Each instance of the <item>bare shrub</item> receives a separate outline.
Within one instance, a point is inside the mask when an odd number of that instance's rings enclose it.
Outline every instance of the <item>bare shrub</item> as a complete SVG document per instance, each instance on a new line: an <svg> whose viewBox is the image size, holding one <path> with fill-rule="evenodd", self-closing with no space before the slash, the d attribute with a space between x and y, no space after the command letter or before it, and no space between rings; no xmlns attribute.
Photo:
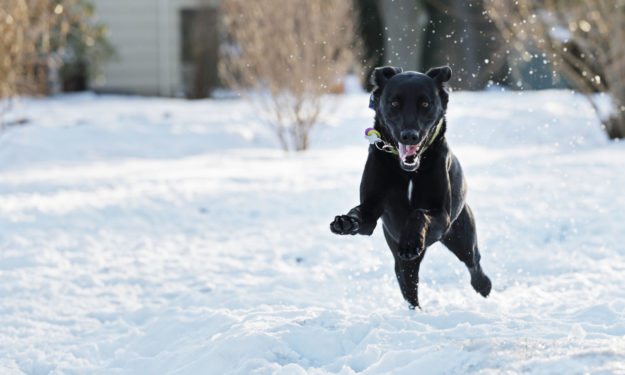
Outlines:
<svg viewBox="0 0 625 375"><path fill-rule="evenodd" d="M3 5L0 9L0 63L0 98L6 99L22 93L40 93L45 91L46 83L46 72L43 71L50 62L50 54L55 40L65 38L65 30L60 26L63 18L59 16L63 9L63 4L52 0L12 0L10 1L3 1ZM58 33L52 32L58 27Z"/></svg>
<svg viewBox="0 0 625 375"><path fill-rule="evenodd" d="M239 0L223 0L222 5L225 26L230 44L223 48L220 64L220 75L233 88L253 91L252 98L261 105L275 129L283 149L305 150L309 142L309 133L318 120L322 109L321 99L355 66L360 44L356 36L356 14L352 0L261 0L257 1Z"/></svg>
<svg viewBox="0 0 625 375"><path fill-rule="evenodd" d="M0 0L0 100L3 109L7 107L10 99L22 94L44 94L48 92L49 75L64 62L68 63L89 57L97 57L89 60L96 65L100 59L111 54L112 50L105 39L105 27L91 22L90 18L93 14L93 8L89 2L84 0ZM0 111L0 124L3 117Z"/></svg>
<svg viewBox="0 0 625 375"><path fill-rule="evenodd" d="M13 1L3 2L0 8L0 100L3 100L16 94L24 67L24 58L27 52L29 38L27 34L30 22L28 8L24 0L17 0Z"/></svg>
<svg viewBox="0 0 625 375"><path fill-rule="evenodd" d="M505 40L511 44L525 60L532 59L537 50L553 63L554 69L563 75L574 88L587 95L599 116L605 130L610 138L625 138L625 0L604 0L592 1L570 0L519 0L514 2L503 0L487 0L487 7L490 17L495 21ZM600 109L593 99L593 93L607 93L612 101L612 107L608 114Z"/></svg>

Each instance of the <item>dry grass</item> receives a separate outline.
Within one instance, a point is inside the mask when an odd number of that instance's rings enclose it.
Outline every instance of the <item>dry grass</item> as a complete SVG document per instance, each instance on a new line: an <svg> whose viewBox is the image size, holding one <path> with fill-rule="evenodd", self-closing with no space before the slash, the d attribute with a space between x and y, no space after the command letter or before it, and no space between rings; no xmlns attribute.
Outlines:
<svg viewBox="0 0 625 375"><path fill-rule="evenodd" d="M552 62L555 69L566 77L569 83L581 92L586 94L595 108L610 138L625 138L625 0L599 0L595 1L569 0L519 0L514 2L503 0L487 0L487 8L490 16L496 23L506 41L512 45L521 56L530 59L537 48ZM609 94L612 100L612 112L606 115L600 112L591 95L598 92Z"/></svg>
<svg viewBox="0 0 625 375"><path fill-rule="evenodd" d="M221 3L225 24L231 44L223 50L220 66L220 75L231 87L254 92L254 98L269 115L284 149L305 150L308 145L310 131L319 119L322 96L328 93L352 69L356 68L360 47L356 34L356 12L351 0L261 0L257 1L239 0L225 0Z"/></svg>

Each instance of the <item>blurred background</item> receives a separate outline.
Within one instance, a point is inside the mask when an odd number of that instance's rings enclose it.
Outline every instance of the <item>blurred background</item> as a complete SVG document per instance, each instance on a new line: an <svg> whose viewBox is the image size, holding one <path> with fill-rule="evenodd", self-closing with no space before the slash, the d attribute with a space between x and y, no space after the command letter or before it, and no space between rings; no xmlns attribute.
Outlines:
<svg viewBox="0 0 625 375"><path fill-rule="evenodd" d="M284 122L275 127L306 129L317 121L314 99L326 94L343 92L346 75L357 75L362 86L367 88L367 78L375 66L390 65L420 71L447 63L454 71L452 88L464 90L481 90L495 86L518 90L557 88L571 88L587 95L610 139L625 137L625 69L624 6L622 0L589 1L585 0L521 0L514 2L499 0L466 1L454 0L301 0L284 2L277 0L250 1L239 0L4 0L0 13L0 97L5 111L13 97L26 94L45 95L89 89L98 92L196 98L219 96L224 88L268 94L267 103L307 108L304 124L293 124L303 113L283 114ZM598 92L610 95L611 105L604 109L593 99ZM306 149L306 142L301 140L290 145L282 138L283 148Z"/></svg>

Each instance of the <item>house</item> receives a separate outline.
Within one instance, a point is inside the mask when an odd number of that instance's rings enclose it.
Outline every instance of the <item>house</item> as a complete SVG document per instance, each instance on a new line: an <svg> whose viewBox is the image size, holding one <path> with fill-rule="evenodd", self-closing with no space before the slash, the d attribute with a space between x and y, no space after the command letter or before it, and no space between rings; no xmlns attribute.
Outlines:
<svg viewBox="0 0 625 375"><path fill-rule="evenodd" d="M97 20L108 25L110 42L116 50L116 57L105 63L103 67L104 79L91 81L90 86L95 91L148 95L202 97L208 95L217 82L218 30L218 12L219 0L93 0Z"/></svg>

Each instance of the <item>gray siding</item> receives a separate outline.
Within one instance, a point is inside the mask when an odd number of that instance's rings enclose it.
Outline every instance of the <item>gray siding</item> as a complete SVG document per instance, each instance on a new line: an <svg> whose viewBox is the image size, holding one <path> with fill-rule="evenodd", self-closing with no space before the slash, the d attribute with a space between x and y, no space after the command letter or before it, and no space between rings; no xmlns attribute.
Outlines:
<svg viewBox="0 0 625 375"><path fill-rule="evenodd" d="M180 44L180 10L185 7L210 6L218 6L219 0L93 0L98 19L109 26L109 40L116 49L117 57L103 66L104 82L92 82L91 86L94 90L149 95L176 96L183 92Z"/></svg>

